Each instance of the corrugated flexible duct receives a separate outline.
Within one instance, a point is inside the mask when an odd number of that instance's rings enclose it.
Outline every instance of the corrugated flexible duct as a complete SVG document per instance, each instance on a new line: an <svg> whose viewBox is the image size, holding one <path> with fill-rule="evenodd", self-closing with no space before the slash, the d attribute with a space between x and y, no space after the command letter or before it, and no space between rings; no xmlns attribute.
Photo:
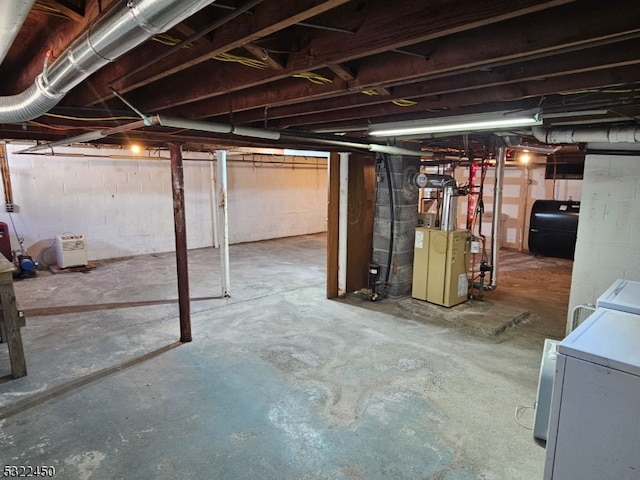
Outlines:
<svg viewBox="0 0 640 480"><path fill-rule="evenodd" d="M215 0L128 0L99 19L46 69L36 79L33 85L22 93L12 96L0 97L0 123L18 123L37 118L51 109L61 100L68 91L105 65L142 43L154 35L165 31L187 18Z"/></svg>
<svg viewBox="0 0 640 480"><path fill-rule="evenodd" d="M23 0L19 1L2 2L3 15L0 18L0 62L1 64L7 53L33 5L36 0Z"/></svg>

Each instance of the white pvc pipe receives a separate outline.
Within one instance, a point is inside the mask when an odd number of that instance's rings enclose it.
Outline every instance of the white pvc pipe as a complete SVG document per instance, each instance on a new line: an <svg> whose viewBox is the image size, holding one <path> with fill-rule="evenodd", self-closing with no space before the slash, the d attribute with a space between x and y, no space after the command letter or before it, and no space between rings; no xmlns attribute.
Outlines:
<svg viewBox="0 0 640 480"><path fill-rule="evenodd" d="M560 127L554 128L532 127L532 131L534 135L538 140L548 144L560 144L583 143L635 143L640 142L640 128L635 126L629 127L612 127L590 128L564 128Z"/></svg>
<svg viewBox="0 0 640 480"><path fill-rule="evenodd" d="M491 250L492 256L492 269L490 279L490 287L493 288L497 287L498 266L501 234L502 199L504 176L504 172L506 157L506 147L503 146L498 149L496 164L495 181L493 205L492 218L492 246Z"/></svg>
<svg viewBox="0 0 640 480"><path fill-rule="evenodd" d="M218 207L219 203L217 199L217 194L218 182L216 176L214 164L212 161L210 164L210 199L212 230L212 244L214 248L219 248L220 246L218 227L219 223Z"/></svg>
<svg viewBox="0 0 640 480"><path fill-rule="evenodd" d="M222 290L222 297L230 297L230 279L229 256L228 222L227 195L227 164L226 160L227 150L217 150L216 153L218 172L218 203L219 219L218 226L220 246L221 266Z"/></svg>
<svg viewBox="0 0 640 480"><path fill-rule="evenodd" d="M349 165L348 161L349 153L340 152L339 155L340 162L339 179L339 214L338 237L338 297L345 297L347 293L347 240L348 218L348 193Z"/></svg>

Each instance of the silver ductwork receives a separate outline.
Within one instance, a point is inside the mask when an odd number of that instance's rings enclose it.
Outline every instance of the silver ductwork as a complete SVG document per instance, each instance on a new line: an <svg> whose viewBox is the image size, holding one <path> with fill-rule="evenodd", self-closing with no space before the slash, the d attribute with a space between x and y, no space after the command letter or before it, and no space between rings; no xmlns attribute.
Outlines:
<svg viewBox="0 0 640 480"><path fill-rule="evenodd" d="M36 118L53 108L63 97L70 90L106 64L115 60L123 54L136 47L156 34L164 32L214 1L212 0L128 0L110 11L99 19L46 69L36 79L33 85L24 92L12 96L0 97L0 123L19 123Z"/></svg>
<svg viewBox="0 0 640 480"><path fill-rule="evenodd" d="M36 0L19 0L15 1L5 1L2 6L3 14L0 18L0 64L1 64L19 31L33 5Z"/></svg>
<svg viewBox="0 0 640 480"><path fill-rule="evenodd" d="M640 127L632 126L626 127L590 128L576 128L558 127L554 128L532 127L532 131L536 139L544 143L549 144L599 143L633 143L640 142Z"/></svg>

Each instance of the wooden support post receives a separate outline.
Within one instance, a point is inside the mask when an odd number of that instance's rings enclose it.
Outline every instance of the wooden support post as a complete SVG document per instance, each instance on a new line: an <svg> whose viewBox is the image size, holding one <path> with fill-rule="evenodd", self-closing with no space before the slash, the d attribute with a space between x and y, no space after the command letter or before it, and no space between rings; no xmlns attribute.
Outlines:
<svg viewBox="0 0 640 480"><path fill-rule="evenodd" d="M12 373L13 378L19 378L27 375L26 364L20 330L20 320L13 287L13 280L12 275L13 269L13 265L2 257L0 267L0 328L3 340L7 342Z"/></svg>
<svg viewBox="0 0 640 480"><path fill-rule="evenodd" d="M176 144L169 144L171 163L171 170L174 212L174 225L176 252L178 295L178 299L180 319L180 342L188 342L192 341L190 317L190 297L188 271L188 261L186 228L184 194L184 183L183 168L181 146Z"/></svg>

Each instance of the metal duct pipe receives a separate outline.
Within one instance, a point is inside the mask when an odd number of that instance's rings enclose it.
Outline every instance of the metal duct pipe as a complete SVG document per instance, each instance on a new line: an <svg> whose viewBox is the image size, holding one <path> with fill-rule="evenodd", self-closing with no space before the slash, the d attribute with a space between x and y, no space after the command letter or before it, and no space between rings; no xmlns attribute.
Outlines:
<svg viewBox="0 0 640 480"><path fill-rule="evenodd" d="M3 14L0 18L0 65L5 57L33 5L36 0L23 0L19 1L3 2Z"/></svg>
<svg viewBox="0 0 640 480"><path fill-rule="evenodd" d="M457 187L457 182L452 176L448 175L426 174L422 173L418 173L412 179L413 183L422 188L441 188L445 189L448 188L453 188Z"/></svg>
<svg viewBox="0 0 640 480"><path fill-rule="evenodd" d="M111 62L156 34L166 31L212 2L214 0L128 0L99 19L66 50L44 71L37 77L33 85L22 93L12 96L0 97L0 123L18 123L36 118L53 108L64 96L67 92L106 64Z"/></svg>
<svg viewBox="0 0 640 480"><path fill-rule="evenodd" d="M551 144L565 144L594 142L599 143L633 143L640 142L640 127L632 126L626 127L592 128L554 128L532 127L532 131L536 139L544 143Z"/></svg>
<svg viewBox="0 0 640 480"><path fill-rule="evenodd" d="M502 146L498 150L496 162L495 182L492 215L492 246L491 250L492 258L492 267L490 279L490 288L497 288L497 280L501 229L502 199L504 177L504 172L506 157L506 147Z"/></svg>
<svg viewBox="0 0 640 480"><path fill-rule="evenodd" d="M457 199L455 195L454 188L451 186L444 187L443 196L442 216L441 223L441 230L446 231L452 231L456 229L456 221Z"/></svg>

